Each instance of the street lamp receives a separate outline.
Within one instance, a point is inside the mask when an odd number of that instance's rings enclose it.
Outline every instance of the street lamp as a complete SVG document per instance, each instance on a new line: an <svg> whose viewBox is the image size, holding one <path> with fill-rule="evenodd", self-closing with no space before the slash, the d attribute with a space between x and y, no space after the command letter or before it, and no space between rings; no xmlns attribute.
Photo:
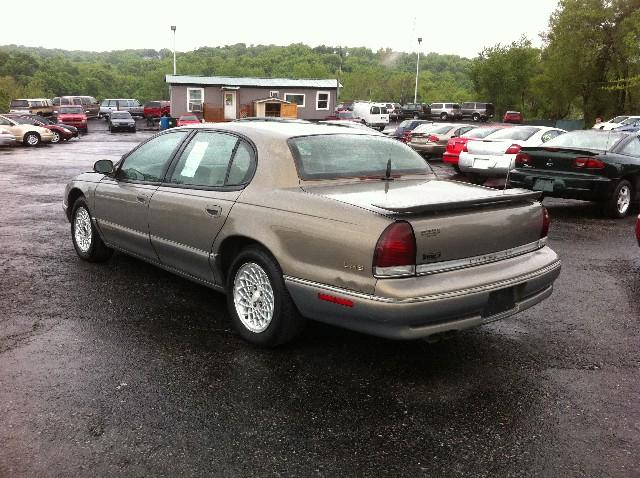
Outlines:
<svg viewBox="0 0 640 478"><path fill-rule="evenodd" d="M176 41L175 43L176 37L176 26L171 26L171 30L173 31L173 75L176 75Z"/></svg>
<svg viewBox="0 0 640 478"><path fill-rule="evenodd" d="M422 39L421 37L418 37L418 53L417 57L416 74L415 86L414 95L414 103L417 103L417 94L418 82L419 68L420 50L420 46Z"/></svg>

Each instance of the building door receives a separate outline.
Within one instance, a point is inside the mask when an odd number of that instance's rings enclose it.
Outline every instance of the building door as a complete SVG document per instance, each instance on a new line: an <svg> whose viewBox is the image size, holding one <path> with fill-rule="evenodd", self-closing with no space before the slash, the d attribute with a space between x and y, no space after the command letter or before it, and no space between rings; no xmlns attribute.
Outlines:
<svg viewBox="0 0 640 478"><path fill-rule="evenodd" d="M224 91L224 116L225 120L234 120L237 118L236 111L236 91Z"/></svg>

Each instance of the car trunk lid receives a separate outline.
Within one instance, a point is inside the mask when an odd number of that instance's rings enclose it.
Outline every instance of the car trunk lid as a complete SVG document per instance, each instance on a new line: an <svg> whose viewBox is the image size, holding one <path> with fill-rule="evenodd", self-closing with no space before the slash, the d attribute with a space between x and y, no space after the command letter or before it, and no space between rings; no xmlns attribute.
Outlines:
<svg viewBox="0 0 640 478"><path fill-rule="evenodd" d="M542 221L542 208L535 200L540 193L518 189L496 190L453 181L435 180L368 181L330 186L320 186L302 185L305 191L376 212L394 219L408 221L413 228L416 239L416 265L429 264L458 259L477 257L534 243L539 240Z"/></svg>
<svg viewBox="0 0 640 478"><path fill-rule="evenodd" d="M599 151L581 148L530 147L522 149L516 161L516 167L528 170L532 169L548 171L559 171L584 172L589 170L577 168L574 166L576 158L596 158L601 152ZM522 161L523 156L526 160Z"/></svg>

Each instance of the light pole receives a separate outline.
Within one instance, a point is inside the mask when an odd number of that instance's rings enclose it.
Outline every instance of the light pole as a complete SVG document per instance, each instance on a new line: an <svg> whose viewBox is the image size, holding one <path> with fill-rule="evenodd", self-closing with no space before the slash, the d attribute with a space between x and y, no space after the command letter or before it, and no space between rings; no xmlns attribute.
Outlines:
<svg viewBox="0 0 640 478"><path fill-rule="evenodd" d="M173 31L173 75L176 75L176 26L171 26L171 30Z"/></svg>
<svg viewBox="0 0 640 478"><path fill-rule="evenodd" d="M418 51L416 69L416 77L414 95L414 103L417 103L417 94L418 82L419 68L420 50L420 46L422 39L421 37L418 37Z"/></svg>

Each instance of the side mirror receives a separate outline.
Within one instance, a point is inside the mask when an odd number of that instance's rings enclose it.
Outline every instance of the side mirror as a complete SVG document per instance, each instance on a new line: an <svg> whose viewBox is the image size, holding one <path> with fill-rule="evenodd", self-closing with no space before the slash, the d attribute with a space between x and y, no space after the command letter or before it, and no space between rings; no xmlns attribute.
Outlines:
<svg viewBox="0 0 640 478"><path fill-rule="evenodd" d="M103 160L99 160L94 163L93 170L97 173L108 175L113 174L114 170L114 163L110 160L105 159Z"/></svg>

